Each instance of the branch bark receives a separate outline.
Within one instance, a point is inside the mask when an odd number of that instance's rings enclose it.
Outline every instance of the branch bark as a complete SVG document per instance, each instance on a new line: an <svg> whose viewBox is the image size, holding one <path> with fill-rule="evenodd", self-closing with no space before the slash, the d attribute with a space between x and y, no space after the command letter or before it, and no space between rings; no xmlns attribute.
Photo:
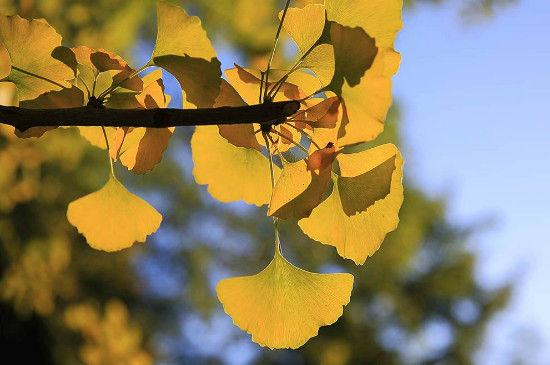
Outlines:
<svg viewBox="0 0 550 365"><path fill-rule="evenodd" d="M181 126L221 125L258 123L263 124L271 124L278 120L291 116L299 110L301 104L297 101L283 101L256 105L233 107L225 107L202 109L171 109L167 108L147 109L117 109L85 107L53 109L29 109L10 106L0 106L0 123L10 125L22 131L26 130L32 127L69 126L140 127L159 128Z"/></svg>

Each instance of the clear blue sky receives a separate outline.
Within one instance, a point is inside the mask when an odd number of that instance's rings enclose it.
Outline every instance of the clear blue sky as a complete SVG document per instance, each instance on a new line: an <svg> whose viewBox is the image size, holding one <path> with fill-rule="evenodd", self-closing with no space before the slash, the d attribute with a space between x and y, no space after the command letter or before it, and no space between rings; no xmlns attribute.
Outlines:
<svg viewBox="0 0 550 365"><path fill-rule="evenodd" d="M407 170L410 177L433 196L449 196L450 217L460 223L476 222L488 218L494 219L495 225L472 241L469 248L479 254L478 277L486 286L493 287L508 279L516 280L517 285L510 308L494 322L489 332L490 338L477 358L480 364L508 364L509 351L525 340L526 329L535 329L541 340L540 357L525 361L529 364L549 364L550 352L541 347L550 347L550 240L547 235L550 224L550 193L548 189L550 178L550 154L547 147L550 134L550 118L547 113L550 101L550 0L519 0L519 4L502 11L495 18L476 25L466 25L457 14L457 8L422 6L404 16L405 28L400 32L396 46L403 56L402 66L394 81L394 92L404 111L405 135L409 153Z"/></svg>

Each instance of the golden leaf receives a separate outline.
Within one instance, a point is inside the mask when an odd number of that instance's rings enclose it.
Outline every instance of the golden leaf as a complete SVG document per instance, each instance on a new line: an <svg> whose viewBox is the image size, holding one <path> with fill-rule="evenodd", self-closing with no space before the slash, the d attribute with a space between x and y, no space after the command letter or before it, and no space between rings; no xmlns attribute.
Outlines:
<svg viewBox="0 0 550 365"><path fill-rule="evenodd" d="M303 219L298 222L301 229L311 238L322 243L336 247L340 256L351 259L357 264L363 264L368 256L372 255L379 248L387 233L395 229L399 221L398 215L403 199L402 172L402 158L394 145L388 144L354 154L341 154L337 156L342 176L333 175L333 190L329 197L316 207L309 217Z"/></svg>
<svg viewBox="0 0 550 365"><path fill-rule="evenodd" d="M272 348L297 348L303 345L312 337L316 336L320 327L334 323L343 314L343 306L349 303L353 282L353 276L349 274L320 274L308 272L298 268L290 263L277 251L273 260L263 271L255 275L225 279L218 284L216 291L225 311L238 327L252 335L252 340L260 345Z"/></svg>
<svg viewBox="0 0 550 365"><path fill-rule="evenodd" d="M117 251L131 246L135 242L145 242L146 237L157 230L162 220L162 216L151 206L145 201L127 190L114 176L110 175L108 182L99 190L69 203L67 217L70 223L77 228L79 232L85 236L88 243L93 248L110 252Z"/></svg>

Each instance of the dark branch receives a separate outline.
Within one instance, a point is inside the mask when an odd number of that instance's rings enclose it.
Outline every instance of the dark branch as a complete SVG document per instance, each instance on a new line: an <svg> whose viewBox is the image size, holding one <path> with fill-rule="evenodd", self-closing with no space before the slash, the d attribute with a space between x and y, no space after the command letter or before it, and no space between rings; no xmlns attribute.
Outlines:
<svg viewBox="0 0 550 365"><path fill-rule="evenodd" d="M300 107L299 101L284 101L263 104L237 107L224 107L204 109L106 109L87 107L52 109L30 109L8 106L0 106L0 123L10 125L22 131L26 130L32 127L67 126L144 127L161 128L179 126L187 126L241 124L257 123L264 124L270 124L290 116L297 112Z"/></svg>

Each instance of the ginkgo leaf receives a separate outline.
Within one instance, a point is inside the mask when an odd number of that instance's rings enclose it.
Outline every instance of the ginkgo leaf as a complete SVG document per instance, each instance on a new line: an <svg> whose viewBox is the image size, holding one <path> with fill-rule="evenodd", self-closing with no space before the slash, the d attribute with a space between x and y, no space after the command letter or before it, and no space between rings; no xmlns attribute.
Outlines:
<svg viewBox="0 0 550 365"><path fill-rule="evenodd" d="M78 127L78 130L81 136L94 146L103 149L107 148L104 135L101 127ZM108 141L114 141L116 133L116 128L112 127L105 127L105 131L107 135Z"/></svg>
<svg viewBox="0 0 550 365"><path fill-rule="evenodd" d="M401 16L403 4L403 0L371 0L367 1L347 0L325 0L325 4L327 15L327 19L348 27L360 27L364 29L370 37L374 38L378 46L391 48L398 32L403 26Z"/></svg>
<svg viewBox="0 0 550 365"><path fill-rule="evenodd" d="M400 60L400 54L390 49L380 49L370 69L366 71L359 84L354 87L350 87L345 81L342 87L341 95L344 101L344 119L340 128L339 135L339 145L343 146L372 140L378 136L383 130L386 117L392 102L391 88L392 84L391 77L398 71Z"/></svg>
<svg viewBox="0 0 550 365"><path fill-rule="evenodd" d="M330 29L331 43L333 47L335 62L334 78L328 88L333 91L338 95L341 95L341 90L344 80L349 86L353 87L359 84L366 71L370 69L378 52L374 39L369 36L361 27L354 28L346 27L336 23L330 23Z"/></svg>
<svg viewBox="0 0 550 365"><path fill-rule="evenodd" d="M242 200L250 204L254 204L258 206L269 203L271 195L270 168L268 159L258 151L254 149L234 146L218 134L218 126L202 126L195 129L191 142L194 165L193 174L197 183L208 186L208 190L213 197L222 202L226 202ZM276 178L280 175L280 168L274 165Z"/></svg>
<svg viewBox="0 0 550 365"><path fill-rule="evenodd" d="M96 83L95 90L97 95L113 85L122 87L128 90L139 91L143 90L143 81L136 75L132 76L134 70L119 56L111 52L101 49L97 50L84 46L70 48L74 54L79 65L79 71L83 74L81 65L92 71L93 75L93 79L80 77L85 80L89 90L94 89L93 84Z"/></svg>
<svg viewBox="0 0 550 365"><path fill-rule="evenodd" d="M69 203L67 214L68 221L78 229L79 233L84 235L89 245L96 249L111 252L120 250L131 246L135 242L145 242L146 237L157 230L162 220L162 216L150 205L146 201L131 193L111 174L108 181L100 190Z"/></svg>
<svg viewBox="0 0 550 365"><path fill-rule="evenodd" d="M147 128L143 137L139 142L125 151L120 158L121 162L130 170L137 174L143 174L153 169L155 165L159 163L162 159L163 153L167 147L169 139L171 138L175 128Z"/></svg>
<svg viewBox="0 0 550 365"><path fill-rule="evenodd" d="M217 58L216 53L209 40L206 33L202 27L200 19L195 16L189 16L184 10L179 7L160 1L157 5L158 32L155 46L150 63L161 67L175 76L183 90L187 101L193 106L199 108L206 108L212 106L219 92L221 79L221 64Z"/></svg>
<svg viewBox="0 0 550 365"><path fill-rule="evenodd" d="M274 187L268 213L270 215L285 219L292 217L297 219L301 219L309 216L314 208L320 204L323 195L331 176L330 164L326 166L318 171L309 170L305 160L301 160L297 162L284 164L281 175Z"/></svg>
<svg viewBox="0 0 550 365"><path fill-rule="evenodd" d="M171 138L175 128L145 128L145 133L137 140L133 134L129 139L125 139L124 150L121 149L122 155L120 159L123 165L124 165L133 172L137 174L143 174L151 170L162 160L163 154L167 147L169 139ZM165 108L167 102L164 92L164 86L161 78L151 82L147 85L142 93L136 96L139 103L146 109L155 108ZM138 130L144 128L136 128L131 134ZM149 82L151 78L145 80Z"/></svg>
<svg viewBox="0 0 550 365"><path fill-rule="evenodd" d="M336 247L340 256L351 259L357 264L363 264L368 256L372 255L380 246L386 234L396 228L399 220L398 215L403 199L402 172L402 157L393 144L387 144L366 151L347 155L341 154L337 156L342 176L333 175L333 189L329 197L316 207L308 218L303 219L298 222L301 229L311 238L322 243Z"/></svg>
<svg viewBox="0 0 550 365"><path fill-rule="evenodd" d="M263 271L255 275L221 280L216 289L218 297L228 315L232 318L235 325L252 335L252 340L262 346L272 348L297 348L303 345L312 337L316 336L320 327L334 323L343 314L343 306L348 305L353 285L353 276L349 274L321 274L308 272L298 268L287 261L280 253L276 252L273 260Z"/></svg>
<svg viewBox="0 0 550 365"><path fill-rule="evenodd" d="M322 171L332 166L332 164L336 157L336 148L333 143L329 142L324 148L317 150L310 154L307 158L307 170L310 171L318 170Z"/></svg>
<svg viewBox="0 0 550 365"><path fill-rule="evenodd" d="M299 67L302 68L308 69L314 73L322 84L324 86L328 86L333 79L335 71L335 55L333 46L328 44L320 44L314 48L311 52L306 55Z"/></svg>
<svg viewBox="0 0 550 365"><path fill-rule="evenodd" d="M324 30L326 18L324 6L319 4L310 4L303 8L288 8L286 16L283 25L288 34L293 38L300 50L300 54L303 58L298 68L307 68L316 74L323 86L327 86L333 77L335 66L335 60L333 47L329 44L318 44ZM279 18L282 17L283 12L279 12Z"/></svg>
<svg viewBox="0 0 550 365"><path fill-rule="evenodd" d="M84 97L82 92L79 88L72 86L74 87L63 89L56 91L47 92L32 100L27 100L19 102L19 106L23 108L36 109L61 108L79 107L83 105ZM39 137L48 131L57 128L57 126L50 126L46 127L34 127L22 132L16 129L15 133L19 138Z"/></svg>
<svg viewBox="0 0 550 365"><path fill-rule="evenodd" d="M254 133L254 126L251 124L238 124L234 125L218 125L220 135L232 144L239 147L253 148L261 152L262 149ZM215 102L214 107L235 106L242 106L247 105L234 88L227 81L222 79L222 81L219 94Z"/></svg>
<svg viewBox="0 0 550 365"><path fill-rule="evenodd" d="M55 58L55 49L61 45L61 36L43 19L29 21L18 16L0 16L0 40L9 54L11 61L11 69L8 79L17 86L19 101L34 99L46 92L53 91L58 91L65 87L71 87L66 81L74 78L74 70L61 61Z"/></svg>
<svg viewBox="0 0 550 365"><path fill-rule="evenodd" d="M338 97L333 96L326 99L324 99L305 110L298 112L296 115L292 117L291 121L295 123L303 123L308 125L313 128L335 128L338 122L339 114L340 101Z"/></svg>
<svg viewBox="0 0 550 365"><path fill-rule="evenodd" d="M301 8L288 8L286 16L283 25L288 34L294 39L302 54L306 53L320 38L323 32L325 25L325 7L320 4L311 4ZM282 10L279 14L279 19L281 19L283 13Z"/></svg>

